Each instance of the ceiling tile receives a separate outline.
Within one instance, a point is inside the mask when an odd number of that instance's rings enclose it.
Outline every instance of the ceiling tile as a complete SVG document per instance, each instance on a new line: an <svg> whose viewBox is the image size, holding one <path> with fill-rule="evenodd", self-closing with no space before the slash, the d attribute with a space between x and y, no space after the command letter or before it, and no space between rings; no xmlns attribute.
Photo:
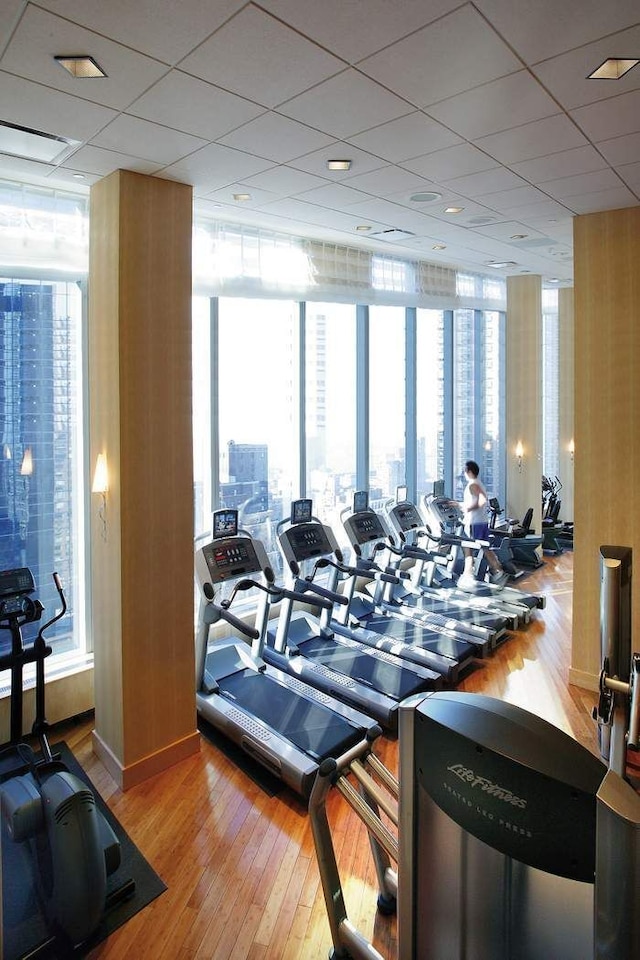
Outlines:
<svg viewBox="0 0 640 960"><path fill-rule="evenodd" d="M613 170L607 169L590 173L566 177L546 182L543 189L554 198L565 201L573 208L573 204L569 202L571 198L591 193L601 192L606 190L620 188L620 182Z"/></svg>
<svg viewBox="0 0 640 960"><path fill-rule="evenodd" d="M617 167L617 171L629 188L637 194L640 194L640 161L634 163L622 165Z"/></svg>
<svg viewBox="0 0 640 960"><path fill-rule="evenodd" d="M521 71L464 93L429 108L429 114L465 138L472 140L507 129L515 116L522 124L557 114L557 105L527 71Z"/></svg>
<svg viewBox="0 0 640 960"><path fill-rule="evenodd" d="M421 176L437 181L466 175L497 167L496 162L474 146L467 143L460 144L422 157L417 157L401 164L406 168Z"/></svg>
<svg viewBox="0 0 640 960"><path fill-rule="evenodd" d="M334 184L326 183L323 185L299 194L298 199L305 202L314 203L327 206L333 208L338 208L360 202L367 199L367 194L348 185L339 183Z"/></svg>
<svg viewBox="0 0 640 960"><path fill-rule="evenodd" d="M260 155L278 162L286 162L329 144L333 138L309 127L273 112L268 112L218 140L222 144L251 153L259 145Z"/></svg>
<svg viewBox="0 0 640 960"><path fill-rule="evenodd" d="M268 191L277 196L292 196L327 184L327 180L319 176L313 175L286 165L280 165L260 173L255 174L245 179L246 183Z"/></svg>
<svg viewBox="0 0 640 960"><path fill-rule="evenodd" d="M166 65L40 9L29 4L0 62L1 69L77 97L117 109L122 109L167 71ZM104 78L78 79L73 77L54 60L55 55L91 55L108 75Z"/></svg>
<svg viewBox="0 0 640 960"><path fill-rule="evenodd" d="M547 194L533 186L523 186L513 189L494 193L489 196L486 202L490 204L492 208L503 212L508 212L514 208L546 201L550 199Z"/></svg>
<svg viewBox="0 0 640 960"><path fill-rule="evenodd" d="M344 69L344 63L256 7L249 5L182 61L180 67L185 71L266 106L273 107Z"/></svg>
<svg viewBox="0 0 640 960"><path fill-rule="evenodd" d="M509 165L518 162L586 145L588 141L569 118L562 113L539 120L514 127L495 134L478 138L475 142L478 147L501 163Z"/></svg>
<svg viewBox="0 0 640 960"><path fill-rule="evenodd" d="M464 196L475 198L501 191L515 189L524 185L522 179L510 171L502 167L497 167L490 170L444 181L445 184Z"/></svg>
<svg viewBox="0 0 640 960"><path fill-rule="evenodd" d="M349 69L293 99L279 108L279 112L339 138L349 138L376 125L412 112L412 108L404 101L354 70Z"/></svg>
<svg viewBox="0 0 640 960"><path fill-rule="evenodd" d="M217 144L211 144L168 166L162 170L162 175L189 183L198 183L201 193L220 188L268 169L273 165L271 161Z"/></svg>
<svg viewBox="0 0 640 960"><path fill-rule="evenodd" d="M586 146L510 165L513 171L532 183L537 184L567 176L591 172L603 169L607 166L606 162L596 149L590 146Z"/></svg>
<svg viewBox="0 0 640 960"><path fill-rule="evenodd" d="M348 185L371 194L383 196L389 196L393 194L433 189L431 182L420 176L398 166L390 165L374 171L355 176L349 179Z"/></svg>
<svg viewBox="0 0 640 960"><path fill-rule="evenodd" d="M350 63L354 63L447 13L459 5L459 0L429 0L428 5L422 0L403 0L402 4L390 3L386 0L330 0L263 0L261 5L290 24L301 32L330 49Z"/></svg>
<svg viewBox="0 0 640 960"><path fill-rule="evenodd" d="M177 70L172 70L158 81L154 86L131 104L126 113L210 140L214 140L260 115L265 109L252 102Z"/></svg>
<svg viewBox="0 0 640 960"><path fill-rule="evenodd" d="M114 110L59 91L50 89L22 78L14 77L0 71L0 118L9 122L22 125L38 131L79 140L88 139L117 116Z"/></svg>
<svg viewBox="0 0 640 960"><path fill-rule="evenodd" d="M165 164L170 164L195 151L206 144L205 140L136 118L121 114L91 140L92 144L122 153Z"/></svg>
<svg viewBox="0 0 640 960"><path fill-rule="evenodd" d="M610 163L615 166L621 164L633 162L640 157L640 132L608 140L600 141L596 144L597 148Z"/></svg>
<svg viewBox="0 0 640 960"><path fill-rule="evenodd" d="M610 0L606 4L599 0L562 0L562 4L554 0L537 0L523 3L512 0L475 0L477 6L489 19L505 40L515 48L527 63L531 64L590 42L602 36L635 24L638 19L638 9L636 0Z"/></svg>
<svg viewBox="0 0 640 960"><path fill-rule="evenodd" d="M567 199L567 204L578 214L586 214L601 211L611 210L638 205L639 201L632 192L623 186L619 185L603 191L596 191L574 196Z"/></svg>
<svg viewBox="0 0 640 960"><path fill-rule="evenodd" d="M126 169L149 175L156 173L162 165L157 162L153 162L95 146L84 146L75 151L61 166L68 169L98 175L102 177L107 175L118 169Z"/></svg>
<svg viewBox="0 0 640 960"><path fill-rule="evenodd" d="M39 5L61 16L88 27L101 34L170 64L175 64L241 8L245 5L245 0L187 0L177 3L173 0L108 0L40 0Z"/></svg>
<svg viewBox="0 0 640 960"><path fill-rule="evenodd" d="M580 108L572 111L572 117L585 134L594 142L638 132L640 132L640 91L633 91L628 93Z"/></svg>
<svg viewBox="0 0 640 960"><path fill-rule="evenodd" d="M419 111L415 112L381 125L350 138L350 142L391 162L398 162L437 151L461 142L461 138Z"/></svg>
<svg viewBox="0 0 640 960"><path fill-rule="evenodd" d="M359 69L389 89L393 90L417 106L424 107L520 69L522 64L471 5L466 5L360 63ZM473 56L469 56L469 49L473 49Z"/></svg>

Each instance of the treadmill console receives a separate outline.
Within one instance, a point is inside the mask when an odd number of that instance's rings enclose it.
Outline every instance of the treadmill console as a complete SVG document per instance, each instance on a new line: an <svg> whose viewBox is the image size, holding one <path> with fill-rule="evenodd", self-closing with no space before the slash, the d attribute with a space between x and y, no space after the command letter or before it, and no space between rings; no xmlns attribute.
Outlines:
<svg viewBox="0 0 640 960"><path fill-rule="evenodd" d="M333 554L338 545L328 536L328 529L321 523L315 522L299 523L288 528L281 533L279 537L280 544L286 560L289 564L293 561L299 564L309 559Z"/></svg>
<svg viewBox="0 0 640 960"><path fill-rule="evenodd" d="M379 516L373 510L370 510L359 513L355 513L349 517L344 522L344 526L352 545L359 545L374 541L386 540L387 535Z"/></svg>
<svg viewBox="0 0 640 960"><path fill-rule="evenodd" d="M399 532L405 532L423 526L423 521L415 505L409 502L405 501L397 504L390 512L390 516Z"/></svg>
<svg viewBox="0 0 640 960"><path fill-rule="evenodd" d="M264 553L259 543L247 537L237 537L215 540L201 548L198 552L196 559L196 564L201 583L210 582L215 585L239 576L260 573L267 562L266 556L260 557L259 552Z"/></svg>

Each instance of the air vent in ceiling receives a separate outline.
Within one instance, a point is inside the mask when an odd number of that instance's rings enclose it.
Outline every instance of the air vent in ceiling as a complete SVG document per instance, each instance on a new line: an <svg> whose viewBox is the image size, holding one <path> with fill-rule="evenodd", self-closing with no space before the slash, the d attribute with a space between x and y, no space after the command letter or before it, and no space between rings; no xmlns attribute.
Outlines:
<svg viewBox="0 0 640 960"><path fill-rule="evenodd" d="M59 162L72 148L78 145L81 141L72 140L24 127L5 121L0 121L0 153L16 157L47 163Z"/></svg>
<svg viewBox="0 0 640 960"><path fill-rule="evenodd" d="M416 235L411 232L396 228L389 228L378 232L369 234L369 237L373 238L373 237L390 242L395 242L413 237Z"/></svg>

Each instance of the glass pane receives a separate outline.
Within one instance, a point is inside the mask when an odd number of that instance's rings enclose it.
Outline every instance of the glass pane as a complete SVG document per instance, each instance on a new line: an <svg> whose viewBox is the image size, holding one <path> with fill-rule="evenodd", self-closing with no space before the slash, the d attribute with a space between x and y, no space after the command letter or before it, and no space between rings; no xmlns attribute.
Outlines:
<svg viewBox="0 0 640 960"><path fill-rule="evenodd" d="M69 607L64 617L45 633L56 654L85 646L84 540L81 343L82 294L76 283L0 279L0 424L2 432L0 470L0 568L4 570L29 566L35 578L38 597L45 607L42 622L25 627L24 637L30 640L61 605L51 574L58 572ZM0 636L2 644L9 637L6 633Z"/></svg>
<svg viewBox="0 0 640 960"><path fill-rule="evenodd" d="M369 309L370 351L369 396L370 451L370 497L372 501L385 497L395 496L397 486L406 484L405 454L405 310L401 307L377 307Z"/></svg>
<svg viewBox="0 0 640 960"><path fill-rule="evenodd" d="M432 492L434 480L444 480L444 316L442 311L418 309L417 314L417 462L418 496Z"/></svg>
<svg viewBox="0 0 640 960"><path fill-rule="evenodd" d="M281 570L280 554L275 541L276 525L289 511L291 500L299 496L299 343L298 330L299 304L289 301L220 298L219 303L219 341L218 358L220 483L218 493L218 506L238 508L240 525L264 543L275 571Z"/></svg>
<svg viewBox="0 0 640 960"><path fill-rule="evenodd" d="M501 503L505 504L504 443L501 428L502 407L501 398L503 392L501 388L502 368L502 315L498 312L485 312L482 314L484 325L483 385L481 392L483 400L483 429L481 458L478 462L481 468L481 477L487 490L497 497Z"/></svg>
<svg viewBox="0 0 640 960"><path fill-rule="evenodd" d="M340 510L350 504L355 486L356 459L356 310L354 305L323 303L306 303L306 368L305 375L307 496L313 499L314 513L333 528L337 535L341 527Z"/></svg>
<svg viewBox="0 0 640 960"><path fill-rule="evenodd" d="M453 353L453 464L454 489L452 492L453 498L461 501L464 489L464 462L469 459L478 460L480 455L475 449L475 428L476 406L475 381L475 355L476 349L474 315L474 310L456 310L454 314Z"/></svg>

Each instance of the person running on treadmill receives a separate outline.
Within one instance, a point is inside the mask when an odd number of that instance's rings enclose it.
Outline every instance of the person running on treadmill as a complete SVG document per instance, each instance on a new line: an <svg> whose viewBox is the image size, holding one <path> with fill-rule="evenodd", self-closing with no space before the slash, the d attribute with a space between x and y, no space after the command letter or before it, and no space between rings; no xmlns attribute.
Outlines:
<svg viewBox="0 0 640 960"><path fill-rule="evenodd" d="M487 514L488 495L479 478L480 468L474 460L468 460L465 464L464 473L467 483L460 506L462 511L465 534L471 539L489 541L489 529ZM490 582L498 586L504 586L509 579L509 575L503 568L495 553L490 548L484 548L483 552L490 569ZM474 552L470 548L463 548L464 558L464 571L457 582L462 589L473 588L477 583L473 572Z"/></svg>

